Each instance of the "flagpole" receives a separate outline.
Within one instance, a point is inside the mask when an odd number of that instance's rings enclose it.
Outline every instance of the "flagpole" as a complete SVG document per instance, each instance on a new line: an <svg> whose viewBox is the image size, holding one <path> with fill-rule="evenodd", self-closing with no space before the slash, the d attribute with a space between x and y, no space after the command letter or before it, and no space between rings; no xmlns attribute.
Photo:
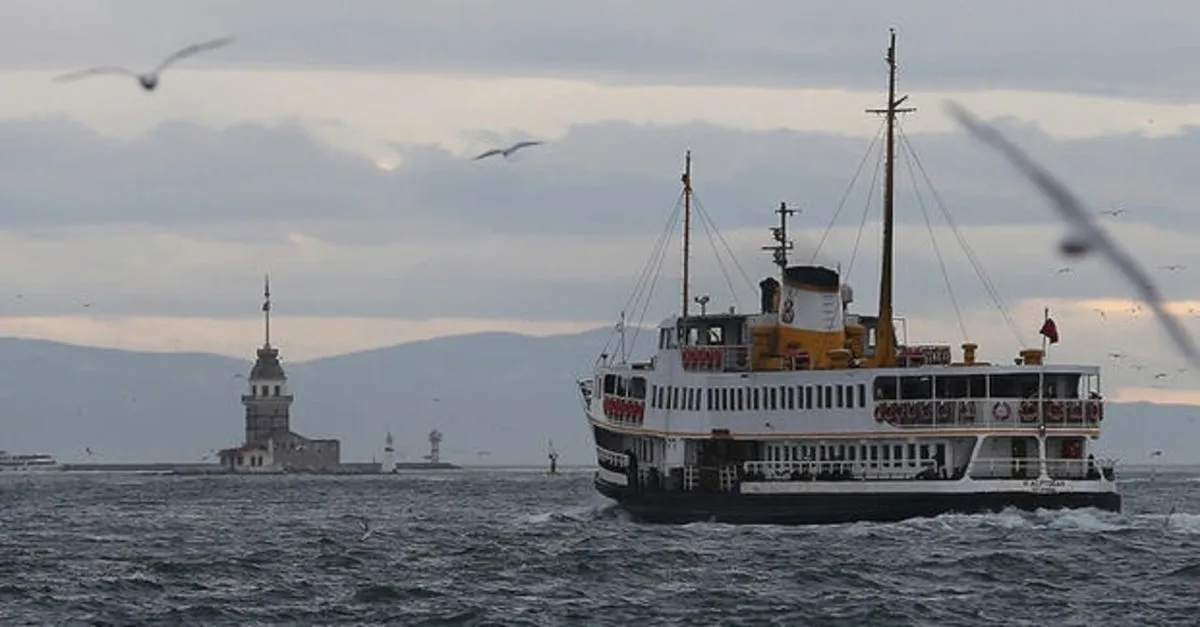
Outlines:
<svg viewBox="0 0 1200 627"><path fill-rule="evenodd" d="M1038 408L1039 424L1044 434L1045 425L1044 385L1045 383L1044 376L1048 345L1048 337L1046 333L1041 333L1042 339L1042 353L1039 365ZM1042 329L1044 330L1046 323L1049 319L1049 310L1046 306L1044 309L1044 320Z"/></svg>

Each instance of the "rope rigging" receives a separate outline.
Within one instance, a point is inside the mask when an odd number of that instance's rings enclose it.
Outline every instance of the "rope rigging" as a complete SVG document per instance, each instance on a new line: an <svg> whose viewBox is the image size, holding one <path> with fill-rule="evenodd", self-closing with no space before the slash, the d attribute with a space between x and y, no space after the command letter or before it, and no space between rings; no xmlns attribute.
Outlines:
<svg viewBox="0 0 1200 627"><path fill-rule="evenodd" d="M868 147L854 174L849 182L837 207L821 238L816 246L810 259L810 263L814 263L836 222L863 168L883 133L887 122L883 122L880 126Z"/></svg>
<svg viewBox="0 0 1200 627"><path fill-rule="evenodd" d="M913 166L913 160L903 141L905 136L901 125L897 125L897 132L901 138L901 154L908 173L914 195L916 199L926 226L932 248L936 257L947 293L954 310L960 333L962 342L970 341L960 306L954 292L952 283L934 231L933 226L917 181Z"/></svg>
<svg viewBox="0 0 1200 627"><path fill-rule="evenodd" d="M682 216L683 200L683 191L678 195L673 211L669 216L663 229L657 237L653 248L645 263L625 304L621 311L622 321L618 323L617 334L609 335L601 351L601 355L609 355L614 343L623 331L619 326L627 324L624 318L626 312L636 312L640 305L640 311L634 324L634 329L631 343L635 344L654 292L668 248L667 244L672 234L676 229Z"/></svg>
<svg viewBox="0 0 1200 627"><path fill-rule="evenodd" d="M951 230L984 288L1003 318L1010 331L1019 344L1023 346L1027 345L1024 334L1011 316L998 291L954 220L946 205L938 192L906 134L900 131L899 135L902 151L906 153L921 174L941 214L947 225Z"/></svg>
<svg viewBox="0 0 1200 627"><path fill-rule="evenodd" d="M734 266L752 292L756 289L755 283L750 279L727 240L718 228L693 190L692 199L695 210L701 219L701 223L704 228L717 263L725 278L735 304L740 311L741 302L728 270L723 262L716 244L719 239L729 257L730 261Z"/></svg>

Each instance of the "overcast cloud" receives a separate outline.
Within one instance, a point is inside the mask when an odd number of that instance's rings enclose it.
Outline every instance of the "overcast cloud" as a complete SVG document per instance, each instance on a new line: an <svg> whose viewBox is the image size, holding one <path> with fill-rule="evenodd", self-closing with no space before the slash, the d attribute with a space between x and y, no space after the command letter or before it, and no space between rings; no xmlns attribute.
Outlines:
<svg viewBox="0 0 1200 627"><path fill-rule="evenodd" d="M590 77L616 81L847 87L878 87L888 26L899 27L906 84L915 89L1008 88L1099 93L1158 99L1187 99L1200 91L1200 71L1194 63L1200 4L1172 1L1066 0L1050 3L1034 0L970 3L953 0L865 0L849 3L838 0L759 0L753 3L707 0L564 2L557 0L357 0L348 4L318 0L211 0L201 3L178 0L44 0L0 5L0 62L10 67L57 67L112 63L150 66L181 41L235 33L244 39L237 47L190 63L205 65L316 67Z"/></svg>
<svg viewBox="0 0 1200 627"><path fill-rule="evenodd" d="M274 271L290 311L307 315L518 318L550 320L591 320L615 316L678 200L683 151L692 148L697 205L722 230L742 269L730 263L724 241L713 246L699 217L695 229L696 282L719 302L755 306L754 284L772 269L762 247L781 199L802 208L796 223L797 260L809 260L832 222L817 260L842 264L864 303L873 303L878 263L880 186L869 187L880 155L871 152L837 219L834 213L870 143L866 139L791 132L750 132L704 125L646 128L618 122L575 127L564 139L505 160L469 161L432 146L400 147L404 164L389 172L370 160L324 145L300 127L245 125L221 131L177 121L134 140L108 139L76 123L54 118L0 122L0 218L6 233L0 255L11 259L0 277L18 293L56 292L22 305L56 313L76 312L79 298L98 299L111 314L228 316L246 313L261 272ZM1052 253L1061 229L1047 207L993 157L959 135L913 135L910 140L947 208L990 277L1008 298L1118 298L1127 292L1093 263L1058 272L1065 264ZM1199 140L1195 133L1160 139L1128 137L1056 142L1023 125L1014 136L1076 184L1096 207L1128 207L1109 227L1150 264L1200 266L1200 256L1188 239L1199 226L1191 202L1200 190L1180 165ZM908 157L897 166L900 284L907 311L914 316L946 311L944 264L962 307L987 308L991 303L918 170L920 198L913 194ZM672 309L679 264L676 230L663 265L664 298L650 312L651 321ZM1162 273L1174 299L1200 298L1186 270ZM737 299L731 295L717 256L734 279ZM938 251L931 245L925 214L931 219Z"/></svg>

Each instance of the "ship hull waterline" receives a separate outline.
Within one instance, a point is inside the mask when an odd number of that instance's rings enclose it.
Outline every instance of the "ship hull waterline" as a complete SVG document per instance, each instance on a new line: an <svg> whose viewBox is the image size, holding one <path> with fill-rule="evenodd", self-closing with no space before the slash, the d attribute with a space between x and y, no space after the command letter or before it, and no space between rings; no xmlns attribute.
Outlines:
<svg viewBox="0 0 1200 627"><path fill-rule="evenodd" d="M862 522L890 523L919 518L930 518L946 514L977 514L996 513L1012 508L1025 511L1093 508L1118 514L1121 510L1121 495L1116 492L1069 492L1041 493L1025 491L998 492L817 493L787 494L761 494L682 492L636 489L614 484L597 477L594 482L597 491L616 502L636 522L667 524L685 524L697 522L712 522L729 524L817 525Z"/></svg>

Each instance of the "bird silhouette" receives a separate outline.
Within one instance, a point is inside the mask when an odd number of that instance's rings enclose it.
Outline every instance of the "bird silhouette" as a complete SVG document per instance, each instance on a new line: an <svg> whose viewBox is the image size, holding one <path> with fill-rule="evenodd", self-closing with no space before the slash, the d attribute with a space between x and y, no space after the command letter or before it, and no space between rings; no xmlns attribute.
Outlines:
<svg viewBox="0 0 1200 627"><path fill-rule="evenodd" d="M107 74L114 74L127 75L136 78L141 86L147 91L152 91L158 86L160 74L169 66L181 60L199 53L228 45L236 40L232 37L225 37L188 46L173 53L166 58L155 68L148 72L140 74L122 67L110 66L97 67L78 71L59 76L54 79L58 82L69 82L92 76Z"/></svg>
<svg viewBox="0 0 1200 627"><path fill-rule="evenodd" d="M1170 264L1166 265L1160 266L1160 269L1171 271L1175 271L1185 269L1186 266L1179 264Z"/></svg>
<svg viewBox="0 0 1200 627"><path fill-rule="evenodd" d="M373 531L369 525L368 519L364 516L359 518L359 524L363 532L359 540L364 541L370 537Z"/></svg>
<svg viewBox="0 0 1200 627"><path fill-rule="evenodd" d="M475 160L480 160L491 156L500 155L507 158L519 150L529 147L543 144L545 142L539 141L522 141L505 148L493 149L483 152L472 159Z"/></svg>
<svg viewBox="0 0 1200 627"><path fill-rule="evenodd" d="M1060 249L1064 254L1078 256L1094 251L1101 255L1122 274L1138 295L1153 311L1160 324L1181 353L1195 366L1200 367L1200 351L1183 325L1168 310L1157 286L1129 254L1119 247L1092 218L1092 214L1068 188L1030 158L996 129L977 119L962 106L952 102L947 104L947 112L976 139L1003 155L1008 162L1043 194L1073 230L1073 234L1060 242Z"/></svg>
<svg viewBox="0 0 1200 627"><path fill-rule="evenodd" d="M1126 209L1120 208L1115 208L1106 210L1099 212L1103 215L1108 215L1113 217L1117 217L1126 212Z"/></svg>

